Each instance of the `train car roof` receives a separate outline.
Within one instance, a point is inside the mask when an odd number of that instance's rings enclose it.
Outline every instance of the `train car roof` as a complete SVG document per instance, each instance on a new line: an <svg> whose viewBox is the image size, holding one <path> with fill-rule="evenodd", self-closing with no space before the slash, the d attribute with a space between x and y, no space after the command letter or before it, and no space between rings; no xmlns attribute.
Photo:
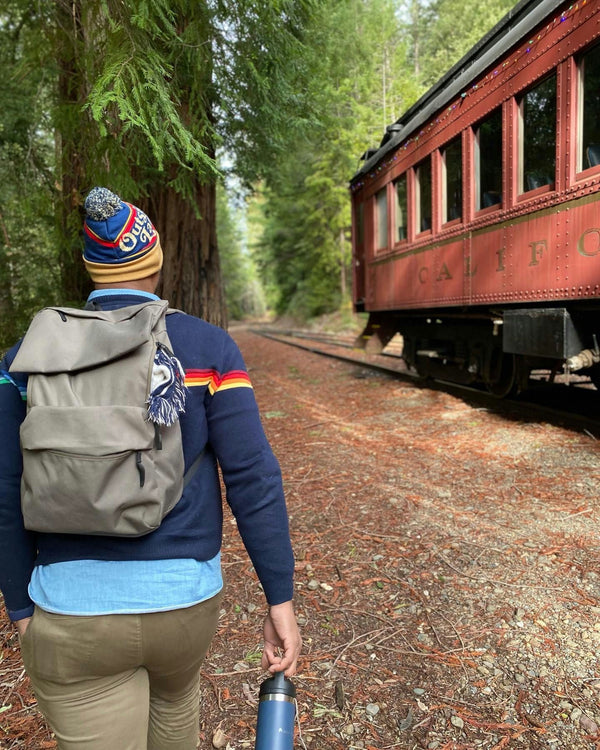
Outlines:
<svg viewBox="0 0 600 750"><path fill-rule="evenodd" d="M518 43L534 28L545 20L548 15L564 4L566 0L520 0L491 30L432 87L392 125L388 126L379 147L365 152L362 157L365 162L353 177L351 182L364 175L379 163L384 156L395 149L420 127L425 124L439 111L468 88L469 84L497 62L511 48Z"/></svg>

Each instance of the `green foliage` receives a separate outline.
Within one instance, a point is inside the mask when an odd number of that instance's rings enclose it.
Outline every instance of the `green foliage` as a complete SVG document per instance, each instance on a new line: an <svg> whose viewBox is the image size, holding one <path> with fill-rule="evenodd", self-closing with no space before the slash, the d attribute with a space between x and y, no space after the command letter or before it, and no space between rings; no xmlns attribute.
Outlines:
<svg viewBox="0 0 600 750"><path fill-rule="evenodd" d="M214 189L218 173L214 154L223 138L238 155L240 168L253 175L259 174L262 162L277 150L277 128L288 127L290 108L298 97L288 79L289 62L300 57L302 28L312 0L268 3L246 0L237 3L189 0L58 0L50 4L34 4L27 0L12 0L0 17L1 44L13 44L10 74L25 76L32 87L37 76L47 82L44 119L36 124L56 146L56 163L47 158L44 166L58 191L53 193L56 224L61 234L61 294L74 302L82 293L80 201L93 184L105 184L131 200L177 193L192 205L199 220L212 222ZM172 237L168 250L177 255L181 246L197 245L204 269L210 265L211 288L218 285L216 245L199 236L214 236L213 227L194 238ZM15 100L17 112L35 109L30 101ZM25 35L35 36L38 44L24 46ZM207 185L201 206L199 186ZM33 194L26 191L23 197L25 204Z"/></svg>
<svg viewBox="0 0 600 750"><path fill-rule="evenodd" d="M112 176L126 158L122 178L126 180L132 161L136 164L135 177L143 193L157 179L166 180L180 192L191 197L190 185L197 178L214 183L219 175L214 155L221 143L236 157L238 174L253 180L281 145L282 135L301 113L303 100L294 87L296 74L289 64L302 59L302 32L312 1L268 2L257 0L199 2L195 0L91 0L82 5L84 27L92 32L84 38L85 70L91 87L83 104L97 125L96 164L108 166Z"/></svg>
<svg viewBox="0 0 600 750"><path fill-rule="evenodd" d="M3 322L0 328L0 350L4 351L24 332L32 316L41 306L58 302L56 293L59 286L59 270L56 237L53 227L52 197L49 191L36 184L37 173L27 162L28 153L18 144L5 142L0 145L0 173L14 175L10 182L4 181L0 182L0 314ZM28 201L22 200L25 195L30 196Z"/></svg>
<svg viewBox="0 0 600 750"><path fill-rule="evenodd" d="M444 73L476 44L515 4L514 0L482 0L466 3L462 0L435 0L427 10L427 19L430 25L428 32L423 41L422 66L422 82L427 87L433 85Z"/></svg>
<svg viewBox="0 0 600 750"><path fill-rule="evenodd" d="M207 3L188 0L127 0L90 0L80 5L82 33L76 51L79 68L84 79L78 107L65 107L57 111L56 126L62 132L70 132L72 120L86 143L85 174L90 183L107 182L116 190L133 198L148 193L158 185L170 184L180 193L191 198L196 180L214 182L218 174L214 156L217 140L213 119L215 92L212 80L211 15ZM66 39L57 36L57 43L65 45L73 42L71 33Z"/></svg>
<svg viewBox="0 0 600 750"><path fill-rule="evenodd" d="M278 312L305 318L329 312L347 303L351 279L350 256L350 202L347 188L349 179L359 166L359 156L369 147L378 145L386 127L405 111L515 4L513 0L326 0L314 6L304 38L305 52L297 72L297 89L304 91L307 109L302 118L293 117L276 161L263 167L262 205L264 230L255 250L263 280Z"/></svg>
<svg viewBox="0 0 600 750"><path fill-rule="evenodd" d="M406 46L400 37L393 4L387 0L332 0L320 4L311 17L305 43L307 47L302 67L298 72L299 84L307 93L308 108L305 119L287 132L285 146L276 162L265 166L265 231L257 251L261 271L278 289L275 311L305 318L338 309L348 294L350 282L350 205L347 187L366 138L379 140L383 124L383 109L389 117L408 96L413 96L410 83L403 71Z"/></svg>
<svg viewBox="0 0 600 750"><path fill-rule="evenodd" d="M249 185L272 169L273 162L282 156L291 138L306 131L315 118L310 110L310 99L306 84L310 74L308 67L309 44L313 17L322 5L321 0L277 0L271 3L260 0L217 0L214 4L214 76L222 118L217 126L235 162L236 173Z"/></svg>
<svg viewBox="0 0 600 750"><path fill-rule="evenodd" d="M33 3L29 0L8 0L0 14L0 56L4 73L0 86L0 167L7 178L0 183L0 296L4 342L22 328L29 312L55 297L65 301L63 283L80 259L80 197L94 184L106 184L131 199L174 191L210 218L212 207L198 204L198 185L214 185L220 175L214 154L225 150L244 186L260 186L246 219L246 242L241 240L240 219L221 194L218 199L221 266L231 317L261 314L265 298L276 311L306 317L346 307L351 280L349 179L359 166L360 153L379 143L386 126L396 119L515 3L511 0L243 0L82 0ZM259 268L262 285L257 284L255 267ZM62 274L58 278L57 253Z"/></svg>
<svg viewBox="0 0 600 750"><path fill-rule="evenodd" d="M4 73L0 82L0 98L3 103L0 113L0 246L0 350L6 350L25 330L31 317L41 305L56 302L58 258L53 209L54 192L51 175L54 146L43 127L49 95L47 82L42 71L36 68L28 69L24 61L25 54L37 48L40 39L26 27L24 12L17 3L8 3L0 17L0 64Z"/></svg>
<svg viewBox="0 0 600 750"><path fill-rule="evenodd" d="M217 232L220 251L221 269L229 320L243 320L247 318L258 318L264 316L266 312L265 296L252 259L243 246L242 212L236 210L228 200L226 188L219 182L217 192Z"/></svg>

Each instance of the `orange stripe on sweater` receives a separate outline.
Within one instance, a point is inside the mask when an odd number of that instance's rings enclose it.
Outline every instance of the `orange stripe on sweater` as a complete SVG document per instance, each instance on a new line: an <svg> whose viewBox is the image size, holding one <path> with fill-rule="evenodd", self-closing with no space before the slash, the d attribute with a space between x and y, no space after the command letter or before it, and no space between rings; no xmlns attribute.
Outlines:
<svg viewBox="0 0 600 750"><path fill-rule="evenodd" d="M187 387L204 386L208 386L211 395L221 390L225 390L242 387L253 388L248 375L244 370L231 371L222 375L213 369L201 370L192 369L185 372L185 384Z"/></svg>

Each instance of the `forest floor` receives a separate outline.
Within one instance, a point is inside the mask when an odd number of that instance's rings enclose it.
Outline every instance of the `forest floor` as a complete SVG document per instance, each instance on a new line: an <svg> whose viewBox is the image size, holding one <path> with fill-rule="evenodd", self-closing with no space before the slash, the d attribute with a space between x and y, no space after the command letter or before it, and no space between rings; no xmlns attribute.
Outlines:
<svg viewBox="0 0 600 750"><path fill-rule="evenodd" d="M297 676L298 722L295 747L316 750L415 750L523 749L600 749L600 538L599 534L600 430L595 436L486 409L459 397L398 380L264 339L241 327L232 331L244 354L256 392L265 429L282 466L296 558L296 607L305 642ZM199 748L253 748L259 683L265 678L259 663L264 600L230 516L226 516L223 560L227 583L220 627L203 668ZM0 621L0 748L55 748L54 740L38 714L19 657L18 641L6 619Z"/></svg>

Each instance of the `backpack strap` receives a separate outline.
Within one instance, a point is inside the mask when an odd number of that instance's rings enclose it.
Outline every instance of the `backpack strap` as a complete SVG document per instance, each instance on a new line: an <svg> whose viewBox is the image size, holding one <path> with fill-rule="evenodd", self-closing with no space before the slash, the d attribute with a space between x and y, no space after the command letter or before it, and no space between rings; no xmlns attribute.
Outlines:
<svg viewBox="0 0 600 750"><path fill-rule="evenodd" d="M185 473L183 481L183 490L189 485L202 462L207 452L205 447L198 455Z"/></svg>

